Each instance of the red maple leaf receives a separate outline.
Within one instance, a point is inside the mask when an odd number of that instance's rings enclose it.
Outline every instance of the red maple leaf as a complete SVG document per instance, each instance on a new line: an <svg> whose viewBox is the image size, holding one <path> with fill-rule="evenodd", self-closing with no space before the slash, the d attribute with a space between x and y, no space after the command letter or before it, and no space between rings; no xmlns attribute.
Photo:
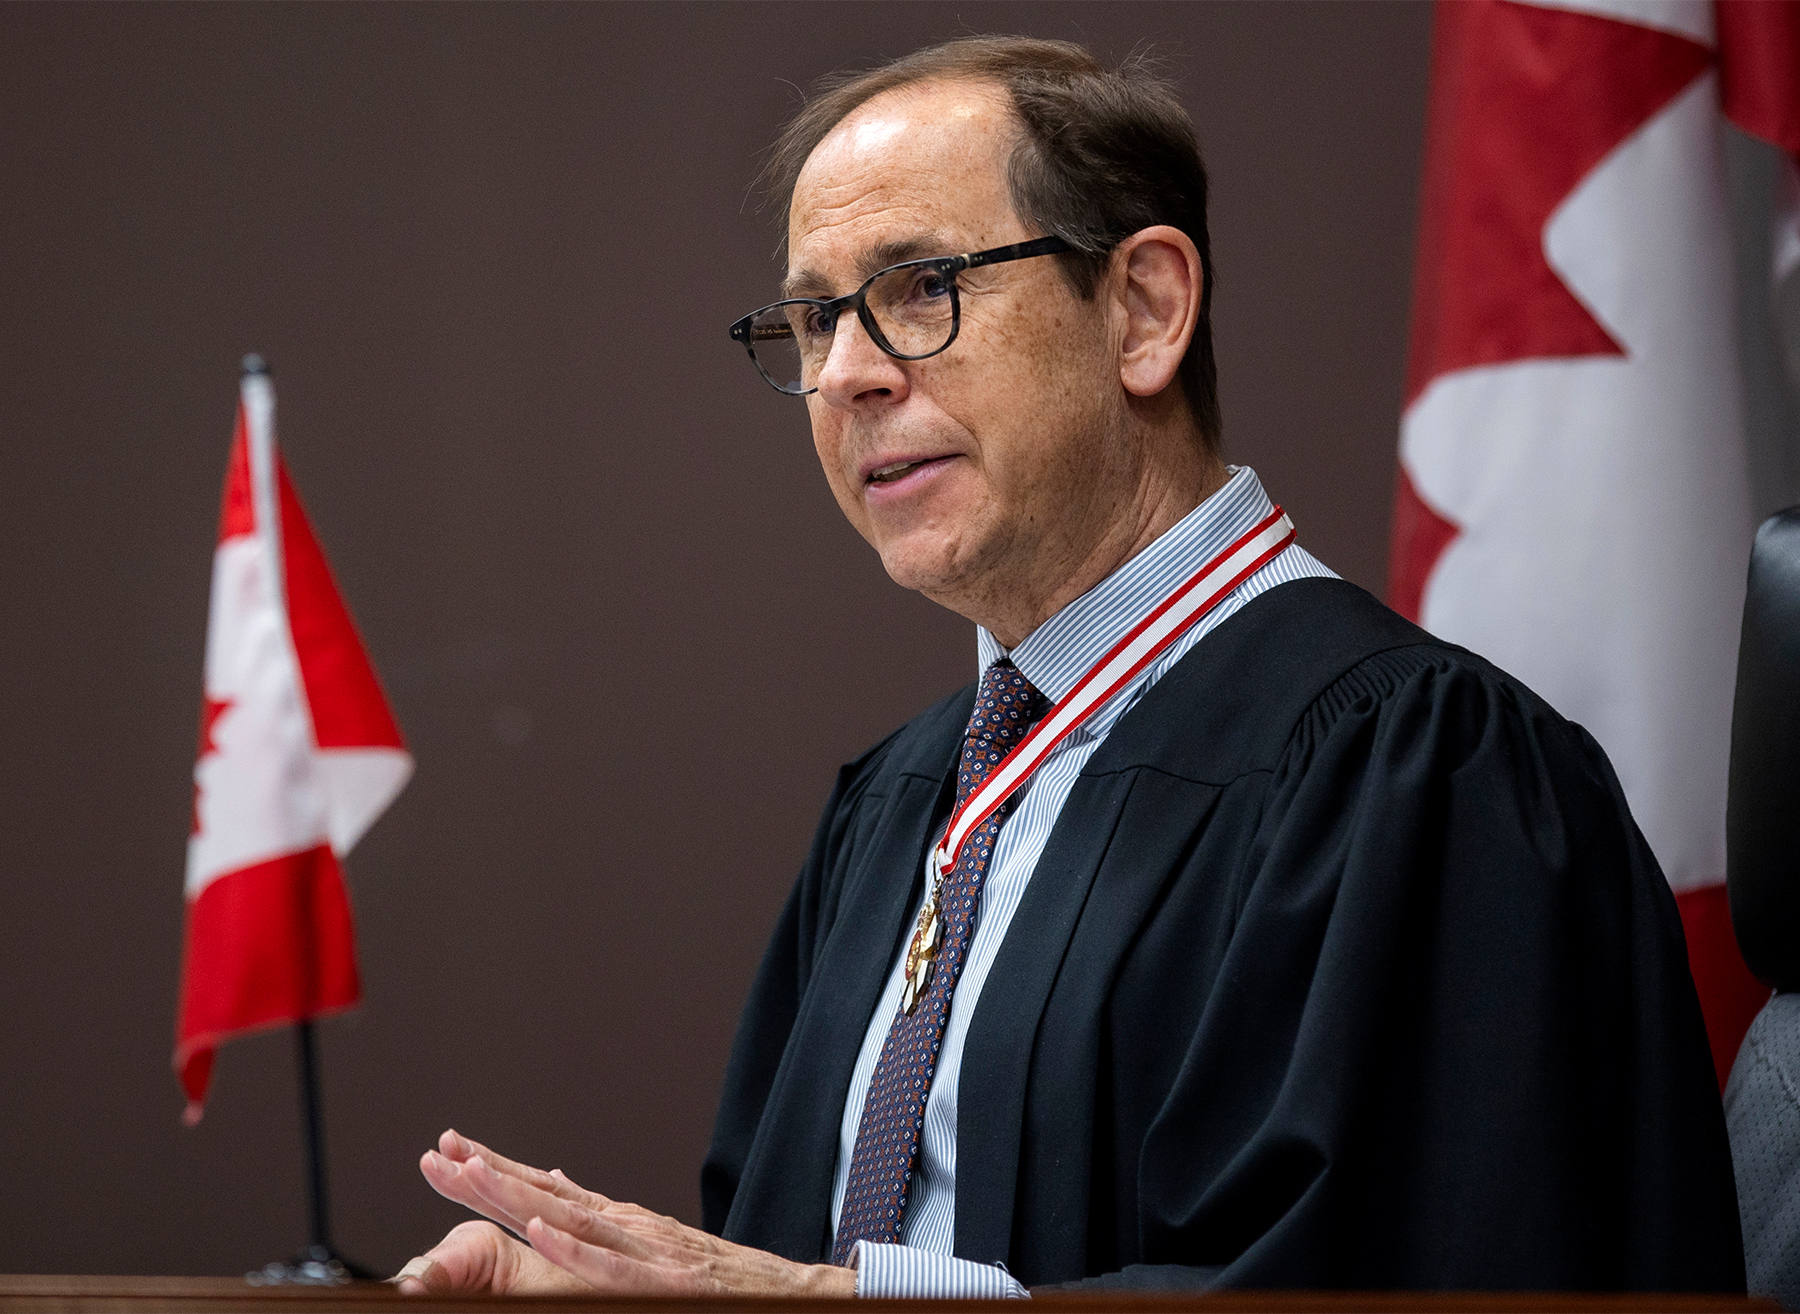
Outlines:
<svg viewBox="0 0 1800 1314"><path fill-rule="evenodd" d="M1552 214L1598 164L1706 70L1713 56L1705 46L1668 31L1596 15L1495 0L1465 0L1436 7L1421 213L1405 402L1409 408L1434 379L1454 371L1524 359L1625 354L1551 267L1544 252L1544 230ZM1460 528L1422 500L1402 467L1398 480L1388 588L1391 606L1416 621L1428 575Z"/></svg>
<svg viewBox="0 0 1800 1314"><path fill-rule="evenodd" d="M204 695L200 726L198 757L219 751L219 747L212 737L217 721L235 702L230 699L216 700Z"/></svg>
<svg viewBox="0 0 1800 1314"><path fill-rule="evenodd" d="M213 732L217 722L234 703L231 699L216 700L203 694L203 702L200 721L197 760L221 750L213 738ZM199 834L201 829L199 810L200 785L196 779L194 786L193 811L191 834Z"/></svg>
<svg viewBox="0 0 1800 1314"><path fill-rule="evenodd" d="M1531 358L1624 354L1548 264L1542 239L1550 216L1597 165L1708 68L1712 57L1707 47L1674 33L1613 18L1498 0L1439 5L1435 19L1432 82L1406 400L1409 406L1434 378L1457 369Z"/></svg>

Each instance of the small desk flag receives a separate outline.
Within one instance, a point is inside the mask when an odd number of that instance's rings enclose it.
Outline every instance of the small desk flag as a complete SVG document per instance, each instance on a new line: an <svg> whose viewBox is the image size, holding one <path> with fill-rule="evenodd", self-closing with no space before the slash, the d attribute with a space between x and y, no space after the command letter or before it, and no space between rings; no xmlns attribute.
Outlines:
<svg viewBox="0 0 1800 1314"><path fill-rule="evenodd" d="M340 861L404 786L414 765L275 444L273 382L258 358L247 358L225 483L212 580L192 826L186 873L186 931L174 1064L188 1098L186 1121L199 1121L218 1044L234 1036L353 1007L361 1000L352 922Z"/></svg>

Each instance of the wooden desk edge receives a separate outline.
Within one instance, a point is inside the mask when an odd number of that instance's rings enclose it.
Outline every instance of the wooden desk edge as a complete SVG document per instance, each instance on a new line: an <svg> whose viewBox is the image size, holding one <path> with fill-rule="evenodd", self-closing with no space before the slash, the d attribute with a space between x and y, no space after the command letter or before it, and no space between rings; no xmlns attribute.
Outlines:
<svg viewBox="0 0 1800 1314"><path fill-rule="evenodd" d="M402 1314L464 1314L493 1308L511 1314L674 1314L702 1308L710 1314L778 1314L799 1309L808 1314L914 1314L927 1307L953 1314L992 1309L992 1301L787 1300L766 1298L546 1297L404 1297L387 1284L361 1283L338 1287L253 1287L240 1278L25 1275L0 1275L0 1314L277 1314L277 1307L305 1305L305 1314ZM1779 1306L1768 1300L1713 1294L1607 1293L1223 1291L1212 1293L1045 1293L1033 1302L1073 1314L1186 1314L1521 1314L1779 1314Z"/></svg>

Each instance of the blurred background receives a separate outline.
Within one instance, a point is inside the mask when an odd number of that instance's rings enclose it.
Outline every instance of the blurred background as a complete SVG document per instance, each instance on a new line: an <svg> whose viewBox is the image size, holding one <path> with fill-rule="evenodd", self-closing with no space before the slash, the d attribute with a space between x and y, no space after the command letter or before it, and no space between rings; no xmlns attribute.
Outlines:
<svg viewBox="0 0 1800 1314"><path fill-rule="evenodd" d="M723 330L774 293L776 230L752 191L762 152L817 75L961 34L996 31L1078 39L1110 61L1151 45L1197 121L1214 186L1215 318L1229 459L1256 467L1312 552L1371 591L1384 586L1431 21L1424 4L739 4L7 6L0 10L0 1058L0 1272L234 1273L291 1255L306 1237L292 1037L285 1029L224 1047L205 1121L186 1131L170 1063L209 573L241 354L262 351L275 367L284 452L419 764L415 780L349 859L366 1005L319 1025L337 1242L352 1257L390 1272L462 1217L417 1176L416 1158L447 1125L608 1193L698 1222L697 1176L737 1010L838 764L975 673L972 627L895 586L837 512L813 458L802 406L768 390ZM1780 500L1791 466L1763 469L1760 501Z"/></svg>

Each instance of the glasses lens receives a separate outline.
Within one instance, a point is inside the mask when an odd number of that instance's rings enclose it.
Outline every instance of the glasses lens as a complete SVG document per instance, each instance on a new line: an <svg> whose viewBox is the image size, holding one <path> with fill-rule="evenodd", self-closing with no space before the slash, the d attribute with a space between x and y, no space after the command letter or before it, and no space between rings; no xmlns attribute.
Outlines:
<svg viewBox="0 0 1800 1314"><path fill-rule="evenodd" d="M805 302L788 302L773 306L757 314L751 322L750 343L758 366L775 386L786 393L806 393L816 386L817 373L829 351L833 326L821 316L816 305Z"/></svg>
<svg viewBox="0 0 1800 1314"><path fill-rule="evenodd" d="M942 349L948 342L954 329L953 286L954 277L926 267L910 266L883 273L869 287L866 304L892 349L901 356L922 357Z"/></svg>

